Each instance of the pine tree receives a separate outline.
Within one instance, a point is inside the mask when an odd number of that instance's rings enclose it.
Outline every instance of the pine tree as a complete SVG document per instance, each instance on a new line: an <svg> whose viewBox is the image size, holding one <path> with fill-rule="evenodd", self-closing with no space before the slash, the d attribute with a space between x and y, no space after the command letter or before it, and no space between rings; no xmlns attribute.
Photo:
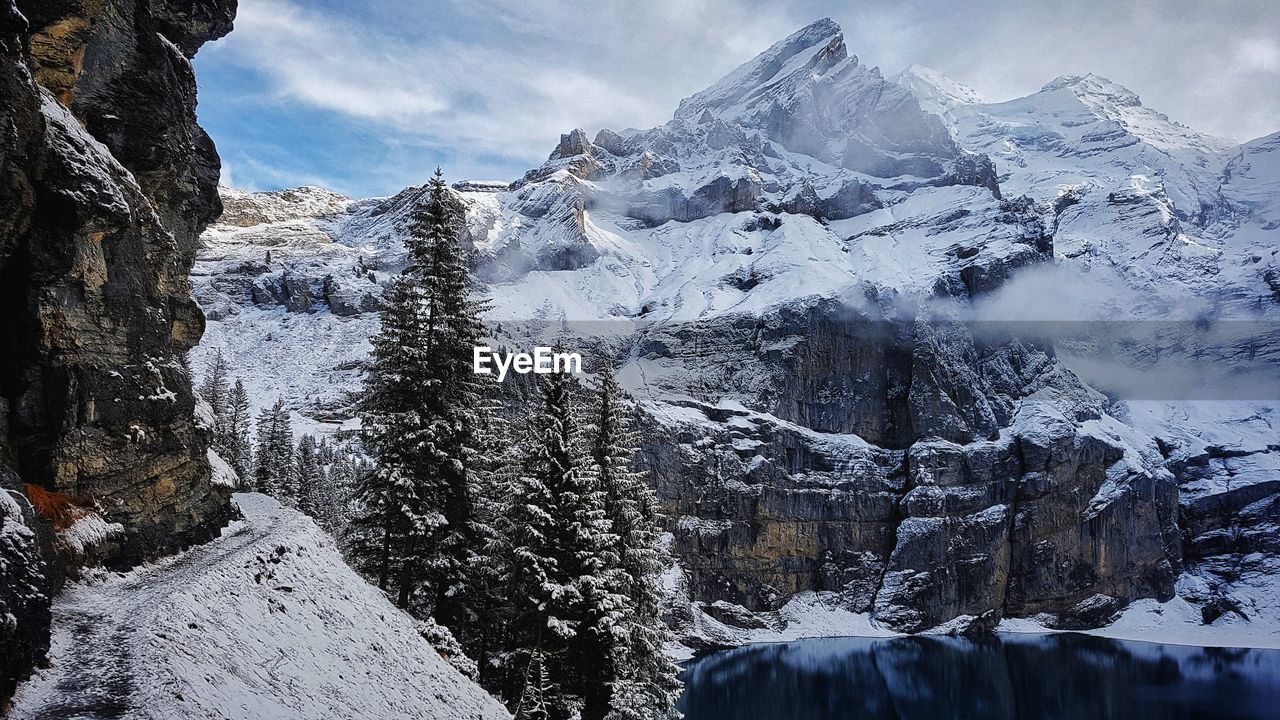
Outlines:
<svg viewBox="0 0 1280 720"><path fill-rule="evenodd" d="M560 694L558 685L552 681L545 655L542 651L534 649L530 654L522 679L523 691L513 715L515 720L548 720L569 715L569 710Z"/></svg>
<svg viewBox="0 0 1280 720"><path fill-rule="evenodd" d="M205 400L213 411L214 423L213 431L216 445L216 440L225 424L228 407L228 403L230 388L228 378L228 365L221 351L217 350L209 362L204 380L200 387L199 392L201 398Z"/></svg>
<svg viewBox="0 0 1280 720"><path fill-rule="evenodd" d="M272 495L283 502L291 504L296 502L297 494L296 474L294 468L294 445L289 412L280 397L272 407L263 409L259 415L257 429L257 455L255 463L255 481L257 491Z"/></svg>
<svg viewBox="0 0 1280 720"><path fill-rule="evenodd" d="M505 529L510 545L509 587L514 601L514 643L517 654L544 652L554 680L566 695L582 699L584 717L602 718L607 708L611 675L611 631L625 605L625 597L618 593L616 542L605 514L605 499L583 437L573 396L578 382L566 374L552 374L542 382L542 406L533 419L534 433L520 477L515 481Z"/></svg>
<svg viewBox="0 0 1280 720"><path fill-rule="evenodd" d="M464 639L466 634L460 626L473 614L464 607L476 542L474 525L475 485L474 459L480 395L478 380L471 370L472 351L485 332L481 317L486 305L473 298L467 262L459 245L460 211L437 170L428 187L426 202L414 216L407 244L411 262L388 292L361 405L367 444L377 460L375 471L358 482L355 496L362 510L353 523L352 548L365 570L376 576L383 590L394 590L399 607L415 605Z"/></svg>
<svg viewBox="0 0 1280 720"><path fill-rule="evenodd" d="M429 379L422 289L413 276L407 272L396 279L386 294L379 334L373 338L373 361L366 377L361 409L366 445L376 459L375 468L358 482L354 496L362 510L353 523L352 549L364 570L376 577L381 590L396 592L398 606L408 608L410 592L419 574L426 543L445 519L433 508L433 500L422 481L426 469L419 455L429 417L423 412L433 386Z"/></svg>
<svg viewBox="0 0 1280 720"><path fill-rule="evenodd" d="M284 408L282 399L278 399L275 409L279 416L276 426L276 435L272 443L275 455L275 463L280 490L280 499L289 505L296 505L299 493L298 479L294 459L295 449L290 412Z"/></svg>
<svg viewBox="0 0 1280 720"><path fill-rule="evenodd" d="M343 535L350 520L345 499L350 496L357 474L356 467L346 451L329 448L327 453L321 453L321 457L330 457L324 475L323 491L316 499L316 517L321 526L337 536Z"/></svg>
<svg viewBox="0 0 1280 720"><path fill-rule="evenodd" d="M316 439L307 433L300 438L294 458L294 467L298 490L297 499L298 509L314 518L318 516L318 510L324 502L324 478L318 455Z"/></svg>
<svg viewBox="0 0 1280 720"><path fill-rule="evenodd" d="M477 661L481 683L492 690L500 690L513 680L507 674L512 668L504 666L503 657L509 645L508 629L513 619L512 600L506 569L511 553L504 532L511 495L523 457L521 444L510 441L515 432L505 417L500 396L505 389L494 383L487 387L490 395L480 416L482 421L478 433L473 492L475 506L472 524L473 546L464 606L468 613L459 630L466 648Z"/></svg>
<svg viewBox="0 0 1280 720"><path fill-rule="evenodd" d="M614 672L609 720L655 720L678 716L674 708L681 689L677 667L665 656L665 647L671 640L670 633L661 619L660 575L671 562L660 542L656 494L632 466L638 448L633 415L611 370L607 368L598 374L595 435L592 450L604 496L604 507L615 541L615 551L621 572L610 576L619 581L615 589L628 600L612 631L617 641L610 654Z"/></svg>
<svg viewBox="0 0 1280 720"><path fill-rule="evenodd" d="M474 348L487 332L481 318L488 303L475 298L467 260L458 241L463 219L462 209L448 191L439 168L429 183L429 200L414 219L411 250L415 254L425 295L429 366L433 389L426 411L430 419L420 451L428 473L421 479L430 485L428 492L445 521L430 542L432 549L425 561L424 584L431 590L431 614L466 643L469 623L475 612L466 606L476 547L483 541L475 519L477 486L483 481L477 470L476 448L482 419L482 387L471 366Z"/></svg>
<svg viewBox="0 0 1280 720"><path fill-rule="evenodd" d="M279 491L276 469L273 458L274 454L271 444L277 433L277 427L279 416L273 412L273 408L263 408L259 413L256 426L255 469L253 489L257 492L275 496Z"/></svg>
<svg viewBox="0 0 1280 720"><path fill-rule="evenodd" d="M237 379L229 394L226 409L226 420L218 439L217 451L237 473L244 484L249 482L252 463L252 447L250 437L250 403L247 392L242 382Z"/></svg>

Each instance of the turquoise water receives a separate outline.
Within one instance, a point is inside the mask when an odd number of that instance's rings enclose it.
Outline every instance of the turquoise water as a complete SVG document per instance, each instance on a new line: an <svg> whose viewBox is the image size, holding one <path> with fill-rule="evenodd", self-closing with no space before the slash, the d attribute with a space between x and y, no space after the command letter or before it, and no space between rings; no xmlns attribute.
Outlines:
<svg viewBox="0 0 1280 720"><path fill-rule="evenodd" d="M1280 650L1208 648L1119 641L1076 634L967 638L935 637L818 639L747 647L711 654L689 663L683 676L687 688L680 704L688 720L820 720L840 718L894 718L900 720L967 718L1106 719L1191 718L1275 720L1280 717Z"/></svg>

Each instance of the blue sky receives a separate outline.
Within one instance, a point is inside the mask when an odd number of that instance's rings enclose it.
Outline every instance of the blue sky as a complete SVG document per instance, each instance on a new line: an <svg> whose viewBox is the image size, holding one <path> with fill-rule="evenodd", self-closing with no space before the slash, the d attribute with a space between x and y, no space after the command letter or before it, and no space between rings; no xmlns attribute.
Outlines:
<svg viewBox="0 0 1280 720"><path fill-rule="evenodd" d="M366 0L241 0L235 31L201 50L195 62L200 91L199 117L224 157L224 183L255 190L316 184L357 196L385 195L424 180L438 163L450 178L514 178L543 161L563 133L575 127L651 127L669 119L679 100L706 86L777 40L817 18L830 16L842 24L851 53L891 74L913 62L936 68L997 101L1032 92L1057 75L1096 72L1131 88L1149 105L1196 129L1242 140L1280 130L1280 15L1267 0L963 1L886 0L770 2L751 0L594 0Z"/></svg>

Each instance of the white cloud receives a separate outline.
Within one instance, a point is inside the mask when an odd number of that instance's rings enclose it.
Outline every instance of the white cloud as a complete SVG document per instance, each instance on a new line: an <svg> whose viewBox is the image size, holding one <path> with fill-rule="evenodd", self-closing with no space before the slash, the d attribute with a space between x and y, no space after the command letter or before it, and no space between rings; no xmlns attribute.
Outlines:
<svg viewBox="0 0 1280 720"><path fill-rule="evenodd" d="M1236 46L1236 59L1244 69L1251 70L1273 72L1280 71L1280 47L1274 39L1254 38L1239 42Z"/></svg>
<svg viewBox="0 0 1280 720"><path fill-rule="evenodd" d="M613 18L609 31L587 38L576 21L589 7L586 3L540 4L499 1L481 5L459 4L458 10L528 41L514 45L459 40L442 33L413 41L378 28L352 25L288 0L263 0L242 5L234 31L218 50L221 57L269 76L277 102L296 102L386 126L390 131L456 152L509 157L532 163L549 154L560 134L571 129L655 125L668 119L679 98L697 89L707 75L708 64L690 55L733 48L711 64L711 73L729 69L769 43L778 30L761 17L753 33L726 33L718 45L696 26L709 21L712 4L689 11L682 3L637 4L628 18ZM688 14L685 34L659 31L673 15ZM649 44L662 35L667 43L659 47Z"/></svg>

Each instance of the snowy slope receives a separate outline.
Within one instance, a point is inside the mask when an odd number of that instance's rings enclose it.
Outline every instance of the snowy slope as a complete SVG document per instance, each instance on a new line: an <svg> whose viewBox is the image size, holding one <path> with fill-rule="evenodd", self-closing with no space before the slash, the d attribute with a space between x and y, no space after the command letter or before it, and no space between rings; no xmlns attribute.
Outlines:
<svg viewBox="0 0 1280 720"><path fill-rule="evenodd" d="M245 718L378 718L448 719L509 717L501 705L443 660L417 631L416 624L346 566L330 538L307 517L259 494L239 494L234 497L245 518L229 525L219 539L162 562L121 575L107 573L69 588L55 604L51 667L21 686L10 717Z"/></svg>
<svg viewBox="0 0 1280 720"><path fill-rule="evenodd" d="M1223 173L1222 191L1224 195L1244 205L1267 229L1274 230L1280 225L1280 132L1245 143L1235 150Z"/></svg>
<svg viewBox="0 0 1280 720"><path fill-rule="evenodd" d="M1029 96L999 103L983 102L952 89L960 84L936 72L907 70L897 79L947 122L958 143L967 151L984 153L994 161L1005 195L1026 195L1043 204L1054 231L1055 254L1072 269L1116 271L1127 284L1150 296L1149 302L1132 310L1132 317L1159 317L1163 309L1185 307L1188 297L1205 301L1219 315L1245 317L1272 311L1272 303L1258 303L1259 297L1272 292L1266 278L1278 272L1273 238L1254 221L1261 205L1274 206L1274 191L1268 189L1269 147L1267 137L1242 146L1192 130L1143 105L1135 92L1097 75L1059 77Z"/></svg>
<svg viewBox="0 0 1280 720"><path fill-rule="evenodd" d="M1011 193L1045 196L1056 184L1077 183L1090 178L1115 178L1147 168L1148 174L1161 175L1172 199L1187 214L1200 212L1198 203L1209 198L1232 143L1197 132L1172 121L1163 114L1142 105L1136 93L1097 75L1059 77L1045 85L1038 93L1006 102L958 106L954 108L957 135L964 146L990 153L1008 174L1003 183Z"/></svg>
<svg viewBox="0 0 1280 720"><path fill-rule="evenodd" d="M918 64L912 64L891 78L895 82L903 86L915 96L923 109L944 119L950 125L954 125L953 110L965 105L987 103L986 99L974 89L950 78L938 71Z"/></svg>

